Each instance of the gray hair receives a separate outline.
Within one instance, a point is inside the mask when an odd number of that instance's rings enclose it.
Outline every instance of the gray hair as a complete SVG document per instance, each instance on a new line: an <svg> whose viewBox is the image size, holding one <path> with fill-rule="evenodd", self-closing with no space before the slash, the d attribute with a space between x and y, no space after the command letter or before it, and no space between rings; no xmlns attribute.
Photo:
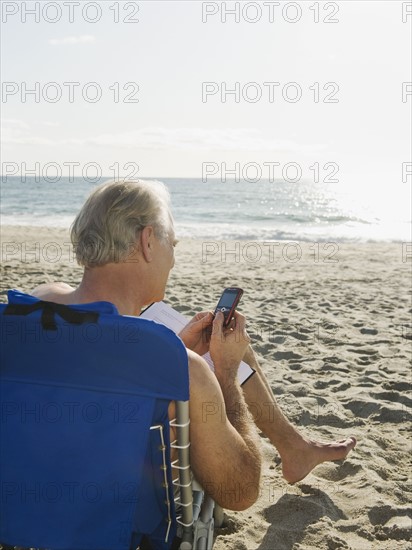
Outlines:
<svg viewBox="0 0 412 550"><path fill-rule="evenodd" d="M153 227L156 237L163 240L167 239L173 229L173 222L170 210L170 198L168 190L161 182L137 180L120 182L110 181L95 188L88 198L75 219L71 228L71 239L78 263L86 267L101 266L108 263L125 261L130 254L135 249L137 236L143 228L149 225Z"/></svg>

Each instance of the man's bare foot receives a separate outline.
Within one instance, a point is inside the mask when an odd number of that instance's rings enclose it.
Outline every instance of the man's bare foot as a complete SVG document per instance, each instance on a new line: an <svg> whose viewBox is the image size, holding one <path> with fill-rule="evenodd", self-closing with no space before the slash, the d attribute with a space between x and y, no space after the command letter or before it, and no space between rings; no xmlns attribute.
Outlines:
<svg viewBox="0 0 412 550"><path fill-rule="evenodd" d="M285 452L281 453L282 463L282 470L284 478L291 484L300 481L309 474L314 467L323 462L328 461L335 461L345 459L349 452L355 447L357 442L353 436L348 439L329 444L321 443L315 441L303 440L296 446Z"/></svg>

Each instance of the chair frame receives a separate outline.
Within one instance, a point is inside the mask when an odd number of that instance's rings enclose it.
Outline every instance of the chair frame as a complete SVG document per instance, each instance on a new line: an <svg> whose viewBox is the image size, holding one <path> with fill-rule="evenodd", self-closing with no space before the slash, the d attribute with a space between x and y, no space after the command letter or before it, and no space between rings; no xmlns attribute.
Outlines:
<svg viewBox="0 0 412 550"><path fill-rule="evenodd" d="M169 441L169 435L164 432L168 425L158 424L150 426L150 431L159 430L159 448L162 454L163 484L165 488L168 526L165 537L165 543L171 545L170 533L174 520L172 512L172 503L169 496L170 492L168 472L170 467L172 472L172 482L179 494L174 500L174 504L177 508L175 521L178 527L178 535L181 539L180 550L210 550L213 545L214 517L218 520L216 526L223 517L223 512L202 489L193 478L190 468L190 435L189 401L176 401L176 419L169 421L169 427L176 428L176 439L169 443L170 450L174 449L177 453L177 459L168 464L167 448L166 441ZM21 295L31 299L31 305L26 307L33 309L33 300L36 306L34 310L38 310L41 304L46 304L41 320L44 328L54 329L54 314L64 316L66 310L70 307L41 301L27 295ZM85 308L82 315L94 315ZM174 471L178 472L174 479Z"/></svg>
<svg viewBox="0 0 412 550"><path fill-rule="evenodd" d="M221 527L224 518L223 509L209 496L205 492L191 475L189 451L190 447L189 428L190 424L189 411L189 403L178 401L176 405L176 419L170 422L170 426L177 428L177 436L175 441L171 442L171 447L178 450L178 459L172 462L172 469L178 469L178 477L173 480L174 485L179 488L180 495L175 499L175 503L181 507L180 518L178 515L177 521L181 528L181 539L180 550L211 550L213 546L214 527Z"/></svg>

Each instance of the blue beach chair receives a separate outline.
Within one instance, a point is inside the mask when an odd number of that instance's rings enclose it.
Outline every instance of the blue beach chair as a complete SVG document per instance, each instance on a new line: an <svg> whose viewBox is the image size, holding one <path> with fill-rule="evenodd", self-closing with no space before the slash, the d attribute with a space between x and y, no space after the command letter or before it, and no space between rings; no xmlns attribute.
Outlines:
<svg viewBox="0 0 412 550"><path fill-rule="evenodd" d="M0 542L13 546L62 550L127 550L146 547L156 550L171 549L179 526L180 539L174 547L183 549L211 548L213 541L213 512L199 512L197 504L192 502L192 481L189 464L189 425L188 408L189 390L187 353L180 339L168 329L152 321L119 315L112 304L103 302L65 307L14 291L8 293L9 303L0 305L1 338L1 371L0 388L1 408L0 439L1 481ZM170 443L168 409L171 400L176 401L177 418L173 423L178 434L178 441ZM170 459L171 446L180 455L172 465ZM175 499L173 473L181 494ZM196 499L209 503L200 492Z"/></svg>

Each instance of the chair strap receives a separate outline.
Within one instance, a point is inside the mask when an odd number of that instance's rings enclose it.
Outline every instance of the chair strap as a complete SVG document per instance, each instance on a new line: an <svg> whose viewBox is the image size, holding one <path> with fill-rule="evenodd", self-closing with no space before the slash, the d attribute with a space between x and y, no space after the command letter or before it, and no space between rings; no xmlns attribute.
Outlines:
<svg viewBox="0 0 412 550"><path fill-rule="evenodd" d="M55 314L57 314L67 322L78 325L86 323L97 323L99 316L99 312L85 311L81 311L73 309L69 306L46 301L38 301L32 304L8 304L4 310L4 315L27 315L39 310L42 311L41 321L43 330L57 330L57 325L55 319Z"/></svg>

